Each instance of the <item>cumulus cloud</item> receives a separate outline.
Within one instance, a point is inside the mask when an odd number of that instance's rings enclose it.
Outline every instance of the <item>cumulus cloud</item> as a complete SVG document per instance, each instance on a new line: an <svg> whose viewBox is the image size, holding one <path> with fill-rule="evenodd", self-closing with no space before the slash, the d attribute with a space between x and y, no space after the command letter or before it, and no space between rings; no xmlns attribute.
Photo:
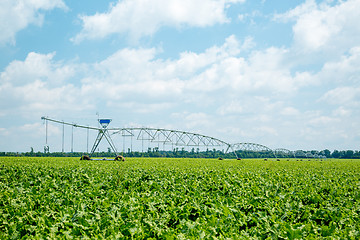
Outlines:
<svg viewBox="0 0 360 240"><path fill-rule="evenodd" d="M230 102L225 105L220 106L217 111L220 115L238 114L243 112L243 103L242 105L239 101L231 100Z"/></svg>
<svg viewBox="0 0 360 240"><path fill-rule="evenodd" d="M122 101L109 103L108 107L121 108L126 109L135 113L146 114L150 114L156 112L167 110L171 109L176 104L169 102L150 102L152 103L146 102L141 102L141 100L139 101L128 101L124 102Z"/></svg>
<svg viewBox="0 0 360 240"><path fill-rule="evenodd" d="M109 106L121 106L126 108L141 109L140 112L149 112L145 107L150 101L155 104L147 109L168 109L180 102L202 105L207 105L218 98L209 99L207 95L218 92L235 96L241 92L265 90L266 94L270 92L285 92L296 87L296 77L291 76L287 70L281 70L283 64L282 55L287 52L280 49L271 49L262 53L257 52L248 60L241 57L241 53L250 49L252 45L250 37L240 41L235 36L229 36L221 46L212 46L201 53L187 52L181 53L177 59L163 59L156 57L160 50L153 48L128 48L122 49L100 62L87 65L83 64L65 63L54 60L55 53L43 54L30 52L23 61L17 60L10 63L0 75L0 90L3 102L11 102L11 106L3 106L9 111L15 109L26 112L49 112L55 105L58 110L69 108L76 110L96 108L96 105L101 103ZM227 107L218 106L218 113L236 112L236 100ZM257 61L271 57L279 60L265 66ZM267 70L264 75L254 73ZM278 81L284 85L280 89ZM73 79L79 79L78 83ZM290 84L284 84L287 80Z"/></svg>
<svg viewBox="0 0 360 240"><path fill-rule="evenodd" d="M10 106L1 106L8 113L20 112L24 115L31 113L39 115L68 111L83 111L87 109L95 109L99 106L110 108L130 109L134 112L145 114L167 110L176 109L182 103L194 106L213 106L214 110L213 115L227 116L248 113L260 108L266 112L272 111L268 98L256 98L256 95L266 96L278 92L283 93L297 88L296 81L296 75L292 76L288 70L284 69L286 50L282 49L270 48L263 52L257 51L250 53L250 58L242 58L242 53L251 50L253 43L251 38L245 38L242 42L234 36L229 36L221 46L213 46L200 53L190 52L182 52L177 59L162 59L157 56L160 50L153 48L126 48L119 50L102 61L88 64L84 67L80 64L66 63L54 60L55 53L43 54L31 52L23 61L17 60L10 63L0 75L0 83L1 102L11 102ZM186 126L192 128L199 126L209 126L212 121L208 120L211 116L206 113L200 114L194 114L190 112L184 119L188 122ZM250 95L255 96L255 103L243 102L245 98ZM271 59L272 62L263 63L264 59ZM73 78L79 78L79 82L75 84ZM265 70L264 74L257 73Z"/></svg>
<svg viewBox="0 0 360 240"><path fill-rule="evenodd" d="M206 132L206 129L213 128L215 127L213 119L214 117L211 113L199 112L192 112L184 111L182 112L176 112L171 114L171 116L173 120L172 122L175 127L173 125L174 128L178 128L176 125L180 123L183 127L182 126L183 130L187 130L192 131L198 133L202 133Z"/></svg>
<svg viewBox="0 0 360 240"><path fill-rule="evenodd" d="M323 95L321 99L331 104L339 105L352 106L352 107L356 106L356 107L360 105L360 87L348 86L344 87L338 87L327 92Z"/></svg>
<svg viewBox="0 0 360 240"><path fill-rule="evenodd" d="M76 75L75 66L67 65L53 60L54 53L46 54L42 54L30 52L24 61L16 60L10 63L0 75L0 99L2 111L8 114L20 113L23 116L28 116L36 114L42 114L45 112L55 112L61 110L66 110L70 109L77 110L88 107L86 100L81 97L81 88L77 87L72 83L67 81ZM80 102L78 97L83 100Z"/></svg>
<svg viewBox="0 0 360 240"><path fill-rule="evenodd" d="M320 102L324 102L331 105L335 105L339 106L337 110L333 110L338 114L343 115L347 115L357 110L360 103L360 70L358 67L360 64L360 47L352 47L348 52L348 53L341 56L335 61L326 62L321 70L316 76L326 87L324 92L320 97Z"/></svg>
<svg viewBox="0 0 360 240"><path fill-rule="evenodd" d="M360 80L360 70L358 66L360 66L360 46L356 46L349 49L347 53L341 56L335 61L329 61L324 64L322 69L319 74L321 78L329 82L340 84L347 84L351 83L354 84L358 84Z"/></svg>
<svg viewBox="0 0 360 240"><path fill-rule="evenodd" d="M211 26L218 23L222 24L230 21L226 15L225 10L232 4L244 2L246 0L207 0L199 1L185 0L181 1L175 0L158 0L154 1L138 0L127 0L123 1L119 1L115 4L110 5L108 12L104 13L99 13L89 16L79 16L83 24L83 28L80 33L75 36L72 40L77 43L85 39L98 39L103 38L111 34L129 34L132 39L138 39L144 36L151 36L163 26L178 27L186 26L193 27L204 27Z"/></svg>
<svg viewBox="0 0 360 240"><path fill-rule="evenodd" d="M177 59L163 59L156 57L160 50L153 48L126 48L119 50L102 61L90 64L81 64L65 63L54 60L55 53L41 54L32 52L22 61L17 60L10 63L0 75L2 97L12 101L12 109L43 111L50 111L53 106L62 109L70 108L79 110L95 108L100 102L108 107L118 107L136 109L143 113L153 110L169 109L177 106L179 102L201 106L207 106L215 104L215 112L221 115L242 113L242 111L249 112L249 109L241 105L239 99L253 95L285 97L302 87L311 84L308 80L309 74L305 72L293 74L288 70L286 62L287 49L278 48L269 48L263 51L254 51L249 54L249 58L242 57L242 53L250 50L254 44L251 38L245 38L242 42L234 36L229 36L221 46L213 46L200 53L190 52L182 52ZM259 105L269 105L269 102L259 101ZM223 94L227 96L228 102L222 99ZM79 79L78 83L74 83L73 79ZM80 97L81 101L77 102ZM153 107L148 104L152 103Z"/></svg>
<svg viewBox="0 0 360 240"><path fill-rule="evenodd" d="M220 92L234 96L245 93L260 91L264 94L276 94L280 96L293 92L303 86L307 86L310 82L303 80L308 76L305 72L292 74L287 67L286 59L287 50L279 48L270 48L263 51L254 51L249 58L242 57L242 52L251 50L251 39L247 38L240 42L235 36L229 36L221 46L212 46L201 53L189 52L182 52L177 59L161 59L156 57L160 50L153 48L148 49L140 48L134 49L128 48L122 49L100 62L93 64L91 73L82 80L83 91L90 95L109 98L109 101L118 101L122 99L132 100L141 98L162 99L173 101L198 102L203 104L210 103L211 99L204 100L210 94ZM219 110L219 112L230 111L230 109Z"/></svg>
<svg viewBox="0 0 360 240"><path fill-rule="evenodd" d="M339 123L339 117L349 118L359 104L359 80L358 76L359 52L358 48L354 47L336 61L329 61L316 73L302 71L292 72L291 49L272 47L261 50L254 50L251 37L240 40L233 36L228 36L221 45L211 47L199 53L187 51L179 54L178 58L164 59L158 57L160 50L156 48L127 48L121 49L99 62L83 64L68 63L54 60L56 53L42 54L30 52L25 59L11 62L0 75L0 104L2 112L40 115L47 114L51 116L62 115L71 110L79 113L100 108L110 112L126 111L143 116L148 115L165 114L170 116L173 128L192 130L216 137L220 136L223 130L227 141L238 142L244 140L277 145L273 136L294 135L293 141L302 141L311 137L318 138L321 132L330 131ZM333 105L327 114L318 104ZM314 112L303 110L308 108L314 108ZM343 134L348 129L342 129L338 134ZM306 95L313 91L315 95Z"/></svg>
<svg viewBox="0 0 360 240"><path fill-rule="evenodd" d="M360 7L360 1L358 0L339 1L335 5L331 5L326 2L317 4L315 0L307 0L306 2L283 14L277 14L274 19L286 21L293 20L297 22L293 25L294 43L301 49L305 51L317 51L321 50L336 51L344 51L350 46L358 43L360 39L360 29L358 23L360 20L360 16L357 11Z"/></svg>
<svg viewBox="0 0 360 240"><path fill-rule="evenodd" d="M41 26L43 22L44 18L44 14L41 12L51 10L55 8L67 9L65 3L61 0L17 0L18 1L10 0L2 0L0 3L0 44L10 43L15 45L15 37L16 33L27 27L28 25L33 24Z"/></svg>
<svg viewBox="0 0 360 240"><path fill-rule="evenodd" d="M1 73L0 78L0 82L6 82L10 83L14 86L24 85L30 81L46 79L47 84L55 84L60 85L64 83L64 80L69 78L73 76L75 72L74 68L68 65L62 65L61 63L57 63L52 60L56 53L42 54L36 53L34 52L30 52L24 61L15 60L6 67L5 71Z"/></svg>
<svg viewBox="0 0 360 240"><path fill-rule="evenodd" d="M283 115L290 116L296 116L300 114L299 110L293 107L286 107L284 108L279 112Z"/></svg>

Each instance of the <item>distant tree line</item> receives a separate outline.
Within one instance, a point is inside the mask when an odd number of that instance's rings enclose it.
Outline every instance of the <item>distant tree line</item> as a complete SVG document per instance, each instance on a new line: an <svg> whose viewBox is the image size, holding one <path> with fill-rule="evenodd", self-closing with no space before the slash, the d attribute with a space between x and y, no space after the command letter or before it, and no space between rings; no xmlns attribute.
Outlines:
<svg viewBox="0 0 360 240"><path fill-rule="evenodd" d="M329 158L352 159L360 159L360 151L346 150L341 151L337 150L331 151L327 149L320 151L313 150L309 151L300 150L293 152L284 153L282 152L274 154L274 152L268 151L259 152L253 151L236 151L236 155L232 152L226 152L215 149L208 149L205 151L201 151L198 149L192 148L189 152L183 148L180 149L176 148L171 151L158 150L160 149L156 147L154 148L150 148L145 152L133 151L121 152L119 154L125 157L157 157L180 158L226 158L230 159L239 158L290 158ZM32 147L29 152L0 152L0 156L17 156L40 157L80 157L83 155L88 155L88 153L82 152L49 152L48 150L43 152L34 152ZM96 152L90 157L116 157L115 153L108 149L108 151Z"/></svg>

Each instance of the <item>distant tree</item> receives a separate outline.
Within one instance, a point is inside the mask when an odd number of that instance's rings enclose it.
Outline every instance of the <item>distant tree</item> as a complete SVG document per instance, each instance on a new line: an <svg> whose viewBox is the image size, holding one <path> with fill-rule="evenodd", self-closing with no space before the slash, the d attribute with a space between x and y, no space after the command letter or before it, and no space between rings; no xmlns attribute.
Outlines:
<svg viewBox="0 0 360 240"><path fill-rule="evenodd" d="M324 150L323 151L324 155L328 158L332 157L331 156L331 154L330 150L326 149Z"/></svg>
<svg viewBox="0 0 360 240"><path fill-rule="evenodd" d="M338 150L334 150L332 154L330 155L334 158L340 158L340 152Z"/></svg>
<svg viewBox="0 0 360 240"><path fill-rule="evenodd" d="M343 158L349 159L353 158L354 152L355 151L349 150L348 150L344 152L344 154Z"/></svg>

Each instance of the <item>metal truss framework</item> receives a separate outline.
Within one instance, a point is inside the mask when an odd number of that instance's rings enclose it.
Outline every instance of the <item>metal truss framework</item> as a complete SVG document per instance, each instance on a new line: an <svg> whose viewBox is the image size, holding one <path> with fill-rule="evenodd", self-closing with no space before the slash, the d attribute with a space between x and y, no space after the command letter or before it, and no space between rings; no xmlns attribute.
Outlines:
<svg viewBox="0 0 360 240"><path fill-rule="evenodd" d="M277 148L279 149L275 149L274 152L277 157L282 157L287 156L285 157L290 157L290 156L295 158L295 152L287 149L281 148Z"/></svg>
<svg viewBox="0 0 360 240"><path fill-rule="evenodd" d="M230 144L226 142L216 138L200 134L193 133L184 131L172 130L157 128L135 127L137 128L111 128L107 127L105 128L86 126L57 120L46 117L41 117L42 120L46 121L46 130L47 128L47 121L52 122L64 125L68 125L73 127L94 130L98 131L98 134L92 149L91 154L95 151L96 148L99 144L102 139L105 138L109 144L113 151L117 152L115 145L110 137L114 135L119 135L123 137L129 137L134 138L141 141L148 141L154 143L160 143L168 145L176 146L191 147L222 147L226 148L226 152L228 152L230 148ZM47 129L46 131L46 140L47 138ZM47 145L47 139L46 142Z"/></svg>
<svg viewBox="0 0 360 240"><path fill-rule="evenodd" d="M237 151L245 151L262 152L272 152L272 149L269 148L263 145L254 143L236 143L231 145L233 150Z"/></svg>
<svg viewBox="0 0 360 240"><path fill-rule="evenodd" d="M263 145L254 143L238 143L234 144L231 144L231 148L234 152L236 155L236 151L254 152L267 153L272 153L276 158L276 156L273 150Z"/></svg>
<svg viewBox="0 0 360 240"><path fill-rule="evenodd" d="M161 143L169 145L180 146L188 146L199 147L203 146L208 147L216 147L223 146L227 147L227 152L230 146L231 145L219 139L204 135L189 132L174 130L163 129L153 128L124 128L118 129L114 128L109 130L115 131L111 135L117 134L128 137L136 137L136 140L147 140L151 142Z"/></svg>
<svg viewBox="0 0 360 240"><path fill-rule="evenodd" d="M199 134L183 131L158 128L137 127L127 128L104 128L81 125L57 120L46 117L41 117L42 120L46 121L46 145L47 143L47 123L48 121L78 128L82 128L90 130L95 130L99 132L91 152L93 153L103 137L105 138L113 150L117 152L115 145L110 137L114 135L119 135L125 138L126 137L134 138L141 141L148 141L154 143L160 143L167 145L189 147L222 147L226 148L225 153L232 151L237 158L236 151L247 151L265 153L271 153L276 157L277 153L289 153L292 151L285 149L279 149L273 150L263 145L254 143L239 143L231 144L217 138Z"/></svg>

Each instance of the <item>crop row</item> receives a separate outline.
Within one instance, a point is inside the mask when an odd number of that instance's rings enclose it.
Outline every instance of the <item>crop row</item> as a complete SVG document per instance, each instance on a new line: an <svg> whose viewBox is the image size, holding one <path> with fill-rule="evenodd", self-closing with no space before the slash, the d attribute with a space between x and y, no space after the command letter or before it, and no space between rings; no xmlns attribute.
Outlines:
<svg viewBox="0 0 360 240"><path fill-rule="evenodd" d="M0 238L20 238L26 236L38 238L70 238L74 237L103 238L209 239L270 238L280 239L325 238L329 236L351 239L358 239L360 226L360 160L341 160L301 162L292 161L286 162L251 160L226 160L222 161L205 159L129 159L125 162L97 161L84 161L68 158L0 158Z"/></svg>

